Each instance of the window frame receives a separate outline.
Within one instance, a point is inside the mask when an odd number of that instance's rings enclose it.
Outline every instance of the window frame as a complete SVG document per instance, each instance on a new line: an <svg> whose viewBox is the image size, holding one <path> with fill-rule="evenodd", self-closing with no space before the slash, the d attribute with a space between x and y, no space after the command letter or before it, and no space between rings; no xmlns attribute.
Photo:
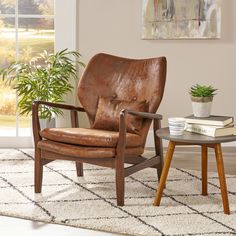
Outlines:
<svg viewBox="0 0 236 236"><path fill-rule="evenodd" d="M46 18L54 18L55 41L54 46L54 51L56 51L67 48L70 50L77 50L77 10L78 2L75 0L54 0L54 16L50 15L46 16L38 15L18 14L18 11L16 11L14 17L13 14L0 14L0 16L7 17L11 16L16 18L15 28L16 26L18 29L18 21L19 17L30 18ZM25 136L19 136L18 127L19 123L18 119L19 115L16 113L16 136L0 136L0 148L15 148L20 147L29 148L33 147L33 140L32 136L23 137ZM19 56L19 47L16 43L16 60ZM65 122L66 118L60 118L57 122L62 124ZM19 38L17 30L16 31L16 41ZM17 104L17 97L16 102ZM18 2L18 0L15 1Z"/></svg>

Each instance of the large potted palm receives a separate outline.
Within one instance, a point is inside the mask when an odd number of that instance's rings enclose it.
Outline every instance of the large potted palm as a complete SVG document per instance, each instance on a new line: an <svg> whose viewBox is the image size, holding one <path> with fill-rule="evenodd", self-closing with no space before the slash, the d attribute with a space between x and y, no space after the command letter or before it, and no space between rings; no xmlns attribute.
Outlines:
<svg viewBox="0 0 236 236"><path fill-rule="evenodd" d="M18 96L18 107L20 115L27 115L31 114L32 101L39 100L50 102L55 102L57 103L64 102L64 95L72 91L73 87L71 84L71 78L76 80L78 79L76 69L78 65L83 67L85 65L81 60L81 55L77 52L65 49L54 54L45 51L34 58L28 63L16 62L12 63L8 67L1 70L0 74L2 78L6 83L13 84ZM41 126L42 127L54 126L55 121L54 117L62 114L62 111L56 108L52 108L42 105L39 109L39 115Z"/></svg>

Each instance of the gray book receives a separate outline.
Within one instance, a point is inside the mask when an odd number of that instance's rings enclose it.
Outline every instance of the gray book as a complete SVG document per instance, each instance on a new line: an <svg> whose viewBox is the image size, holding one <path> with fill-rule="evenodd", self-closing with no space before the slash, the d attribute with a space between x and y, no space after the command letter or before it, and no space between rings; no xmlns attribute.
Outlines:
<svg viewBox="0 0 236 236"><path fill-rule="evenodd" d="M230 124L233 123L234 119L232 116L220 116L212 115L208 117L200 118L202 117L196 117L193 115L192 115L185 117L185 119L186 123L197 124L212 125L221 126L225 126Z"/></svg>

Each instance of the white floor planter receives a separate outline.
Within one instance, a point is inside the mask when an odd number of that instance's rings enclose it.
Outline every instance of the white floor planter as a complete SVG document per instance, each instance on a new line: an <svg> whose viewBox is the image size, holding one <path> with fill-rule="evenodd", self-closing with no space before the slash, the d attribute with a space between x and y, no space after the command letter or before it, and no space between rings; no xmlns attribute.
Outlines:
<svg viewBox="0 0 236 236"><path fill-rule="evenodd" d="M212 101L213 97L191 97L192 103L192 107L194 116L197 117L209 117L211 113L211 111Z"/></svg>
<svg viewBox="0 0 236 236"><path fill-rule="evenodd" d="M39 119L40 129L41 130L45 129L46 128L55 128L56 126L55 118L50 119L52 120L46 119ZM32 144L34 148L35 146L34 140L33 129L32 131Z"/></svg>
<svg viewBox="0 0 236 236"><path fill-rule="evenodd" d="M48 120L50 119L39 119L40 126L41 130L47 128L54 128L55 126L55 118L51 118L53 119Z"/></svg>

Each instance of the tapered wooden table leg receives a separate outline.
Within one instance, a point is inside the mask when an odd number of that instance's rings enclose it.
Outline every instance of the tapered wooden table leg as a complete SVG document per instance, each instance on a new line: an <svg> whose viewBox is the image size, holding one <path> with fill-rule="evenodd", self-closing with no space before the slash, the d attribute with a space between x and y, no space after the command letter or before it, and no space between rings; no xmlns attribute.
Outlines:
<svg viewBox="0 0 236 236"><path fill-rule="evenodd" d="M207 165L208 159L207 146L205 145L201 145L201 150L202 160L202 164L201 162L202 166L202 195L206 195L208 194L207 187L207 169L208 169Z"/></svg>
<svg viewBox="0 0 236 236"><path fill-rule="evenodd" d="M209 148L214 148L215 152L216 159L221 191L223 206L225 214L230 214L228 196L224 168L222 153L221 147L221 143L236 141L236 137L235 135L219 137L215 138L189 132L184 132L183 135L175 136L171 135L169 131L169 127L157 129L156 134L161 139L169 140L169 144L168 149L166 155L166 159L163 168L159 185L157 191L155 200L153 205L160 205L161 198L165 184L172 157L174 150L175 146L180 145L201 145L202 151L202 194L207 196L207 161L208 157L207 150Z"/></svg>
<svg viewBox="0 0 236 236"><path fill-rule="evenodd" d="M217 166L219 178L221 192L223 204L224 212L226 214L230 214L229 203L228 199L227 188L225 176L223 160L221 146L221 144L215 144L215 153Z"/></svg>
<svg viewBox="0 0 236 236"><path fill-rule="evenodd" d="M166 155L162 172L161 176L160 181L157 187L158 187L157 190L156 195L153 206L159 206L160 204L161 199L164 187L165 187L165 185L167 177L171 162L175 147L175 142L171 141L170 140L168 147Z"/></svg>

